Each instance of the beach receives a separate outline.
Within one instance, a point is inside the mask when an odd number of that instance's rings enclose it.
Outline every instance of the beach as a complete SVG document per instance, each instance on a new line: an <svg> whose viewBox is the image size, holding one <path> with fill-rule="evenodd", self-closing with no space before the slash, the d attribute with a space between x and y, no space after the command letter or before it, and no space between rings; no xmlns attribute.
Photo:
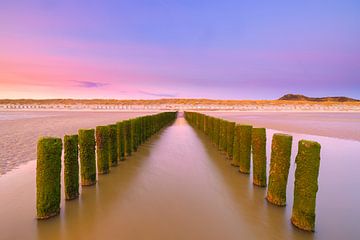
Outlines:
<svg viewBox="0 0 360 240"><path fill-rule="evenodd" d="M252 175L240 174L237 168L231 166L225 155L218 151L203 133L189 126L181 114L174 124L164 129L140 147L136 153L117 167L111 169L110 174L99 176L97 186L82 188L80 198L72 201L64 201L62 196L60 216L44 221L36 221L35 197L36 139L42 135L52 135L61 137L65 134L76 133L78 128L93 127L144 114L140 113L46 112L23 116L11 115L0 121L1 148L7 151L1 153L1 162L5 156L9 163L0 177L0 190L2 194L0 201L0 213L3 217L0 225L1 239L179 239L341 239L356 239L360 234L357 221L360 211L358 205L360 195L354 188L360 184L357 172L357 161L359 154L360 142L350 134L351 130L359 132L358 115L318 114L293 114L280 115L265 113L210 113L234 121L268 127L267 134L268 165L269 163L271 138L276 131L294 135L291 163L287 191L287 207L279 208L267 203L265 199L266 189L253 186ZM317 140L322 146L316 216L316 233L301 232L290 224L297 143L301 139ZM343 135L339 129L343 129L347 133Z"/></svg>

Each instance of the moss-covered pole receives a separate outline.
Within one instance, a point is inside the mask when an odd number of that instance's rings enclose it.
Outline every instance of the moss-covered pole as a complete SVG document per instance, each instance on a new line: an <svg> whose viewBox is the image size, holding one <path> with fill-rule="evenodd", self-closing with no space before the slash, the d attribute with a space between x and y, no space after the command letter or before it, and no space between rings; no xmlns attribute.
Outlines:
<svg viewBox="0 0 360 240"><path fill-rule="evenodd" d="M250 172L251 152L251 144L252 130L252 126L250 125L240 125L239 128L239 171L242 173L249 174Z"/></svg>
<svg viewBox="0 0 360 240"><path fill-rule="evenodd" d="M275 205L282 206L286 206L286 191L290 162L292 142L292 136L284 134L274 134L272 139L271 154L270 167L269 180L266 199L271 203Z"/></svg>
<svg viewBox="0 0 360 240"><path fill-rule="evenodd" d="M149 125L148 127L149 121L148 119L150 118L147 116L145 116L143 122L144 122L143 135L144 135L143 138L144 140L142 141L146 142L148 138L148 131Z"/></svg>
<svg viewBox="0 0 360 240"><path fill-rule="evenodd" d="M219 118L215 118L214 121L214 129L213 136L214 140L213 141L216 146L219 146L219 142L220 130L220 120Z"/></svg>
<svg viewBox="0 0 360 240"><path fill-rule="evenodd" d="M318 179L320 163L320 151L321 147L319 143L305 140L300 140L298 146L298 153L296 159L295 183L294 190L294 200L292 212L291 222L297 227L304 230L309 231L315 231L315 219L316 197L318 189Z"/></svg>
<svg viewBox="0 0 360 240"><path fill-rule="evenodd" d="M208 132L207 133L208 130L208 116L206 115L204 115L203 120L203 131L207 136Z"/></svg>
<svg viewBox="0 0 360 240"><path fill-rule="evenodd" d="M125 140L125 150L126 156L131 156L132 154L133 147L132 144L131 124L131 120L126 120L125 122L124 120Z"/></svg>
<svg viewBox="0 0 360 240"><path fill-rule="evenodd" d="M145 136L146 122L145 117L142 117L141 120L141 143L144 143L146 140Z"/></svg>
<svg viewBox="0 0 360 240"><path fill-rule="evenodd" d="M125 158L125 141L124 126L123 122L119 122L115 125L117 125L117 147L118 161L123 161Z"/></svg>
<svg viewBox="0 0 360 240"><path fill-rule="evenodd" d="M98 174L105 174L109 173L109 127L107 126L97 126L96 129L96 146L97 164Z"/></svg>
<svg viewBox="0 0 360 240"><path fill-rule="evenodd" d="M138 117L136 120L136 127L137 125L136 130L137 141L136 145L137 143L137 149L142 143L141 135L142 127L141 122L142 117Z"/></svg>
<svg viewBox="0 0 360 240"><path fill-rule="evenodd" d="M65 199L67 200L71 200L77 198L79 195L79 174L78 151L78 135L65 135L64 138L64 172L65 194Z"/></svg>
<svg viewBox="0 0 360 240"><path fill-rule="evenodd" d="M49 218L58 214L60 210L61 186L60 188L61 180L61 165L62 143L60 138L43 137L38 140L37 149L37 156L36 179L36 199L37 219L44 219Z"/></svg>
<svg viewBox="0 0 360 240"><path fill-rule="evenodd" d="M81 129L78 131L79 151L80 162L81 176L81 185L83 186L87 186L94 185L96 182L96 170L95 147L95 133L94 129Z"/></svg>
<svg viewBox="0 0 360 240"><path fill-rule="evenodd" d="M131 128L131 137L132 147L132 151L135 152L137 151L138 144L137 127L138 127L137 124L137 119L135 118L136 119L132 119L130 120Z"/></svg>
<svg viewBox="0 0 360 240"><path fill-rule="evenodd" d="M266 129L264 128L253 128L252 131L252 148L253 170L253 184L257 186L264 187L265 187L267 183L266 182L267 178L266 173L266 159L267 161L266 154Z"/></svg>
<svg viewBox="0 0 360 240"><path fill-rule="evenodd" d="M226 134L227 130L226 132L226 127L227 125L225 120L221 119L220 118L219 133L219 150L224 151L226 151L226 140L227 142Z"/></svg>
<svg viewBox="0 0 360 240"><path fill-rule="evenodd" d="M118 150L117 141L117 125L115 124L111 124L113 125L109 125L109 163L111 167L118 165L118 157L117 148Z"/></svg>
<svg viewBox="0 0 360 240"><path fill-rule="evenodd" d="M227 150L226 148L228 158L231 159L233 158L233 152L234 140L234 136L235 122L227 122Z"/></svg>
<svg viewBox="0 0 360 240"><path fill-rule="evenodd" d="M232 165L236 167L239 167L240 165L240 125L236 124L234 130L234 136L233 153L233 158L231 164Z"/></svg>
<svg viewBox="0 0 360 240"><path fill-rule="evenodd" d="M228 143L228 138L227 136L228 132L227 128L228 130L228 122L227 120L223 120L223 146L222 150L226 153L227 153Z"/></svg>
<svg viewBox="0 0 360 240"><path fill-rule="evenodd" d="M208 135L210 140L212 141L213 139L213 122L214 118L210 116L208 116L207 125L207 135Z"/></svg>

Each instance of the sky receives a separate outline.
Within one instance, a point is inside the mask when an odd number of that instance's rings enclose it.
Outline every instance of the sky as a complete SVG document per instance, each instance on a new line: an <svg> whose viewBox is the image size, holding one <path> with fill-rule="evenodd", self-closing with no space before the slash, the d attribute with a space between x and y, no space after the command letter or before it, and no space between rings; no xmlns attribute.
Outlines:
<svg viewBox="0 0 360 240"><path fill-rule="evenodd" d="M69 1L65 0L0 0L0 98L94 98L137 99L180 98L246 99L275 99L287 93L303 94L316 97L325 96L344 96L360 98L360 0L277 1L203 0L104 0L100 1L88 0Z"/></svg>

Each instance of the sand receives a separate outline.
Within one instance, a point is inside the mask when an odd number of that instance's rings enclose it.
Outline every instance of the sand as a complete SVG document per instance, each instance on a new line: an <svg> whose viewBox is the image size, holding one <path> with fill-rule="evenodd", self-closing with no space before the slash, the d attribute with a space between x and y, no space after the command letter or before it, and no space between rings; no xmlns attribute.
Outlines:
<svg viewBox="0 0 360 240"><path fill-rule="evenodd" d="M131 118L136 116L150 114L150 112L125 112L119 113L113 112L60 112L62 111L52 112L40 111L34 112L29 111L25 112L0 112L0 171L0 176L24 163L36 159L36 145L37 141L40 136L57 136L62 138L66 134L76 134L79 128L93 128L98 125L114 123L119 120Z"/></svg>

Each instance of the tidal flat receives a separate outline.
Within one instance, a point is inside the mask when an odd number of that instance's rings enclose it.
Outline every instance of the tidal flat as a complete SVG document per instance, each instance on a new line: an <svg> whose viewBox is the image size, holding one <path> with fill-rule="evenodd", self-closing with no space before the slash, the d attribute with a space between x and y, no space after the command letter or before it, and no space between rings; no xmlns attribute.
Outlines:
<svg viewBox="0 0 360 240"><path fill-rule="evenodd" d="M360 141L350 137L343 137L341 129L355 133L360 131L359 115L338 115L334 113L327 113L318 117L314 115L301 117L301 112L287 117L273 116L254 117L245 113L222 113L221 117L241 123L250 123L260 127L267 127L267 162L269 166L271 138L273 134L279 132L293 135L293 142L290 171L287 189L287 206L282 208L271 205L265 200L266 188L260 188L252 184L252 175L241 174L238 169L232 166L224 153L219 152L202 132L192 128L181 116L170 126L165 128L140 147L134 155L110 170L110 175L100 175L96 186L80 188L80 199L65 202L63 189L60 215L45 221L36 220L35 202L36 139L42 135L52 135L61 137L65 134L75 133L77 129L112 123L119 120L144 115L144 113L96 113L95 112L32 113L31 117L11 116L11 119L0 118L1 148L0 163L7 162L0 176L0 214L2 218L0 226L1 239L208 239L357 239L360 235L357 220L360 215L360 194L356 189L360 183L359 170ZM314 140L322 145L316 215L316 231L312 233L304 232L292 226L290 221L293 197L293 190L297 142L301 139ZM272 123L279 119L275 131L265 122ZM328 134L319 133L317 129L327 129Z"/></svg>

